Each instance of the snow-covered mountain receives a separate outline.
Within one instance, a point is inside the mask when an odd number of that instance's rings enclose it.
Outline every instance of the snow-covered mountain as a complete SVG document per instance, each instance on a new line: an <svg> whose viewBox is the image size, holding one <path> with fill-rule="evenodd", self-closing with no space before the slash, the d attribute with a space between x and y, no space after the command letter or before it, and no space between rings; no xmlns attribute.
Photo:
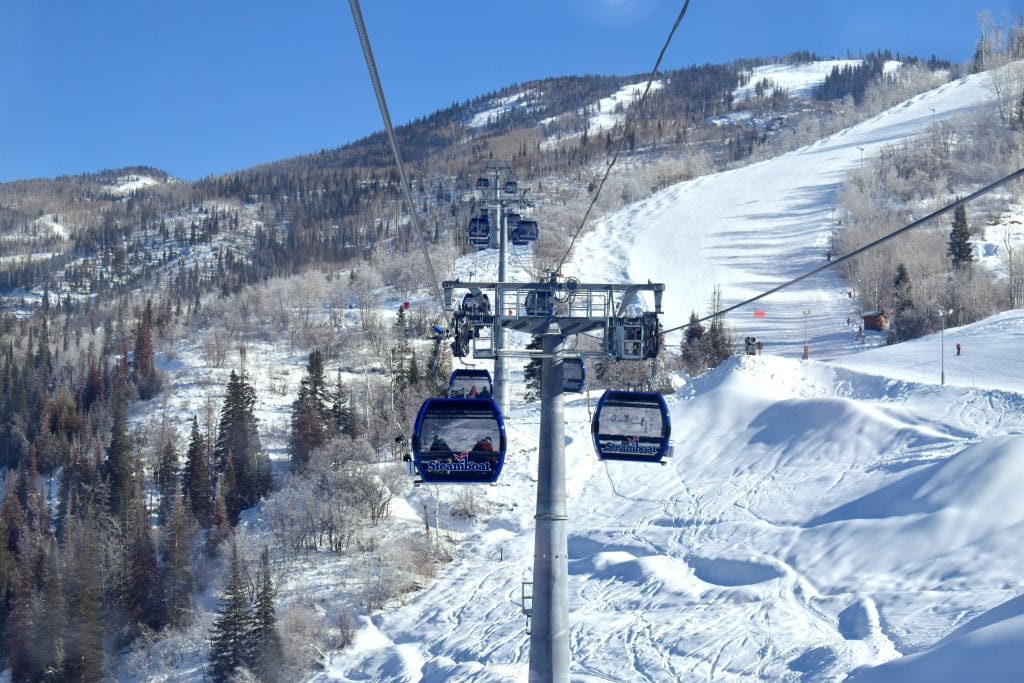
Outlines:
<svg viewBox="0 0 1024 683"><path fill-rule="evenodd" d="M736 358L669 396L676 456L665 467L596 461L590 443L589 420L597 395L570 398L565 407L569 510L569 593L572 678L579 681L800 680L936 681L1012 680L1019 675L1024 634L1024 547L1018 542L1024 525L1024 364L1019 361L1024 312L1016 311L893 347L861 342L847 320L857 314L842 282L829 271L759 303L764 318L742 309L729 321L736 332L765 340L764 356ZM994 106L984 73L945 85L808 147L775 159L673 186L610 216L582 240L568 273L600 280L665 282L666 326L685 324L691 310L705 311L714 285L720 285L726 305L757 294L824 263L841 176L883 146L916 134L934 121ZM489 511L466 530L459 557L408 604L362 620L353 647L333 654L317 680L521 681L528 675L529 637L521 606L523 583L531 578L539 404L515 405L508 416L510 450L500 484L480 489ZM409 494L408 512L421 509L419 498L455 493L424 488ZM806 334L812 361L798 360Z"/></svg>

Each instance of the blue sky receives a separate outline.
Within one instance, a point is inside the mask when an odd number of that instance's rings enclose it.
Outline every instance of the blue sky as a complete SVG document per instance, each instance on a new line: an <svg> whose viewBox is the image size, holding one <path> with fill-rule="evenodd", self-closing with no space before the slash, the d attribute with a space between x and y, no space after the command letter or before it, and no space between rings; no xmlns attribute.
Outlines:
<svg viewBox="0 0 1024 683"><path fill-rule="evenodd" d="M293 2L254 0L0 0L0 181L88 172L130 165L150 165L189 180L346 144L382 127L347 2L320 0ZM396 125L510 84L554 75L643 73L650 69L683 0L522 0L514 2L447 0L362 0L362 8L393 118ZM831 57L883 48L914 56L967 60L973 52L980 12L987 9L997 18L1024 15L1024 0L794 0L772 3L761 0L693 0L663 64L667 68L808 50Z"/></svg>

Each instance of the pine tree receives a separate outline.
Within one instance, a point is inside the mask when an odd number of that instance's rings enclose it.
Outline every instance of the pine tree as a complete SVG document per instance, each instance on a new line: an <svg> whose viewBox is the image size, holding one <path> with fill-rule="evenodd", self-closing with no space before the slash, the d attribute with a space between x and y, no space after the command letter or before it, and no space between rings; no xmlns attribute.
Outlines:
<svg viewBox="0 0 1024 683"><path fill-rule="evenodd" d="M17 681L44 680L48 675L59 679L63 674L65 648L63 643L64 619L66 613L65 592L58 567L56 545L52 540L36 536L19 556L7 632L6 651L12 674L11 679Z"/></svg>
<svg viewBox="0 0 1024 683"><path fill-rule="evenodd" d="M268 547L264 546L261 556L253 615L253 628L250 638L253 648L250 666L262 681L275 681L280 679L283 662L283 648L276 624L276 613L274 601L275 592L270 571Z"/></svg>
<svg viewBox="0 0 1024 683"><path fill-rule="evenodd" d="M392 350L392 363L393 389L397 392L404 392L411 382L406 367L407 360L410 354L409 331L404 307L399 307L396 318L395 327L397 339L396 345Z"/></svg>
<svg viewBox="0 0 1024 683"><path fill-rule="evenodd" d="M161 379L155 364L155 357L153 333L153 325L152 302L147 300L143 315L137 327L133 359L133 376L140 398L147 399L158 393L161 385Z"/></svg>
<svg viewBox="0 0 1024 683"><path fill-rule="evenodd" d="M897 269L893 281L894 313L899 314L913 307L913 302L911 294L912 289L910 276L905 264L901 262L897 265Z"/></svg>
<svg viewBox="0 0 1024 683"><path fill-rule="evenodd" d="M350 393L343 383L339 369L335 390L332 394L331 417L336 432L354 438L358 438L357 420Z"/></svg>
<svg viewBox="0 0 1024 683"><path fill-rule="evenodd" d="M73 517L69 520L65 548L66 560L64 570L67 589L66 657L65 670L66 679L72 681L94 681L103 679L104 657L104 636L102 592L103 588L100 570L100 533L93 506L86 505L80 517Z"/></svg>
<svg viewBox="0 0 1024 683"><path fill-rule="evenodd" d="M323 421L311 403L307 401L300 395L294 406L291 421L291 434L289 444L291 463L293 469L300 469L305 466L314 450L323 445L326 441Z"/></svg>
<svg viewBox="0 0 1024 683"><path fill-rule="evenodd" d="M293 468L299 468L305 465L313 451L325 444L331 433L328 406L328 394L324 374L323 356L319 350L314 350L310 355L306 374L301 381L298 396L293 405L289 446L291 460Z"/></svg>
<svg viewBox="0 0 1024 683"><path fill-rule="evenodd" d="M252 631L252 615L243 574L242 561L239 556L237 544L233 544L230 560L228 581L225 586L219 614L212 627L210 637L210 661L213 679L217 681L229 681L238 668L246 666L251 659L251 652L249 637Z"/></svg>
<svg viewBox="0 0 1024 683"><path fill-rule="evenodd" d="M229 456L226 460L226 466L222 481L221 491L225 503L225 507L229 522L233 527L239 523L242 504L238 489L238 485L234 462L234 458Z"/></svg>
<svg viewBox="0 0 1024 683"><path fill-rule="evenodd" d="M706 333L701 336L700 345L702 357L706 368L715 368L735 353L735 344L722 316L715 315L710 324ZM720 286L716 286L713 291L711 306L712 312L717 313L722 307Z"/></svg>
<svg viewBox="0 0 1024 683"><path fill-rule="evenodd" d="M182 484L183 490L189 501L192 513L200 525L205 528L209 526L212 511L213 491L210 464L207 457L206 441L199 429L197 417L193 414L191 434L187 452Z"/></svg>
<svg viewBox="0 0 1024 683"><path fill-rule="evenodd" d="M542 361L538 358L531 358L524 368L524 385L526 390L524 393L525 400L530 401L538 399L541 393L542 373ZM543 337L540 335L534 335L526 347L527 350L539 350L543 348Z"/></svg>
<svg viewBox="0 0 1024 683"><path fill-rule="evenodd" d="M255 411L256 396L253 388L243 377L232 371L229 378L219 424L215 450L216 468L222 472L226 471L227 459L231 458L235 469L236 487L242 509L250 507L256 503L260 497L270 490L271 475L269 462L260 442Z"/></svg>
<svg viewBox="0 0 1024 683"><path fill-rule="evenodd" d="M180 492L180 481L178 459L175 446L173 440L167 439L161 448L154 478L154 483L160 498L159 508L161 521L166 523L169 518L172 501Z"/></svg>
<svg viewBox="0 0 1024 683"><path fill-rule="evenodd" d="M191 614L191 595L193 580L190 559L190 554L194 532L193 526L181 495L177 493L172 500L162 550L162 577L165 619L170 627L180 628L187 624Z"/></svg>
<svg viewBox="0 0 1024 683"><path fill-rule="evenodd" d="M126 594L123 599L134 626L144 625L154 630L162 628L164 622L163 617L160 575L155 545L150 530L149 515L141 495L136 495L132 500L129 520L125 529L127 540L124 547L128 553L123 562L126 573Z"/></svg>
<svg viewBox="0 0 1024 683"><path fill-rule="evenodd" d="M970 235L965 206L959 205L955 209L948 245L948 252L954 268L960 269L974 261L973 250L970 241Z"/></svg>
<svg viewBox="0 0 1024 683"><path fill-rule="evenodd" d="M218 486L214 499L213 509L210 526L206 542L206 554L212 557L217 555L223 542L231 537L232 525L227 510L227 506L220 487Z"/></svg>
<svg viewBox="0 0 1024 683"><path fill-rule="evenodd" d="M103 471L109 490L109 508L111 516L118 517L127 509L127 503L136 488L136 470L128 430L127 412L123 402L114 406L110 443L107 447Z"/></svg>
<svg viewBox="0 0 1024 683"><path fill-rule="evenodd" d="M446 347L443 343L444 338L442 334L437 334L433 340L430 357L427 367L427 375L433 379L431 390L431 396L444 396L447 390L448 382L451 374L450 357L445 351Z"/></svg>
<svg viewBox="0 0 1024 683"><path fill-rule="evenodd" d="M414 386L419 384L423 379L419 367L416 355L414 348L410 353L410 358L409 358L407 374L409 384Z"/></svg>
<svg viewBox="0 0 1024 683"><path fill-rule="evenodd" d="M681 347L681 358L684 370L691 375L698 375L704 372L706 368L703 350L701 341L705 333L705 329L700 323L695 311L691 311L688 325L685 329Z"/></svg>
<svg viewBox="0 0 1024 683"><path fill-rule="evenodd" d="M6 631L7 618L9 614L11 594L11 590L14 582L16 566L16 558L10 547L11 537L6 520L0 517L0 635Z"/></svg>

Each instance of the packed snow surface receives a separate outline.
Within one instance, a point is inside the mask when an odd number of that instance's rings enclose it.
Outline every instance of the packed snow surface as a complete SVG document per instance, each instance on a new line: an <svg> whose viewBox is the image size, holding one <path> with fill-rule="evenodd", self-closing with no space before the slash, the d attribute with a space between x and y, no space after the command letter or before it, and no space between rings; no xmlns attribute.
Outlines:
<svg viewBox="0 0 1024 683"><path fill-rule="evenodd" d="M860 341L846 319L858 314L838 277L828 271L757 303L763 318L744 308L728 319L735 332L765 340L764 355L735 358L704 376L684 382L669 398L675 455L665 466L599 462L591 449L590 416L598 395L567 396L565 411L568 510L569 638L573 681L830 681L946 681L1019 679L1024 645L1024 496L1024 311L1015 311L893 347L880 347L875 337ZM653 281L666 283L665 324L684 325L691 310L703 312L717 283L727 304L755 295L824 263L837 188L844 173L884 145L910 137L932 121L991 106L991 92L983 75L953 82L806 148L766 162L676 185L611 216L583 239L570 272L588 281ZM331 655L317 681L524 681L528 673L529 637L521 601L532 567L539 404L515 404L507 416L510 449L499 484L475 489L489 510L466 533L457 559L408 603L363 620L353 647ZM409 495L410 510L420 509L419 497L453 497L452 488L423 487ZM806 335L812 360L799 359Z"/></svg>

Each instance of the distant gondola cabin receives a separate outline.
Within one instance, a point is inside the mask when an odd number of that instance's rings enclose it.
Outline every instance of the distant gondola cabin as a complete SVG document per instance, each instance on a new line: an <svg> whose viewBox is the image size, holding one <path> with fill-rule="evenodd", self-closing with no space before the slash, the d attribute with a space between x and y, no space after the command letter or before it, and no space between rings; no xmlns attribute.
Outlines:
<svg viewBox="0 0 1024 683"><path fill-rule="evenodd" d="M884 310L877 310L863 313L863 330L886 331L889 324Z"/></svg>

